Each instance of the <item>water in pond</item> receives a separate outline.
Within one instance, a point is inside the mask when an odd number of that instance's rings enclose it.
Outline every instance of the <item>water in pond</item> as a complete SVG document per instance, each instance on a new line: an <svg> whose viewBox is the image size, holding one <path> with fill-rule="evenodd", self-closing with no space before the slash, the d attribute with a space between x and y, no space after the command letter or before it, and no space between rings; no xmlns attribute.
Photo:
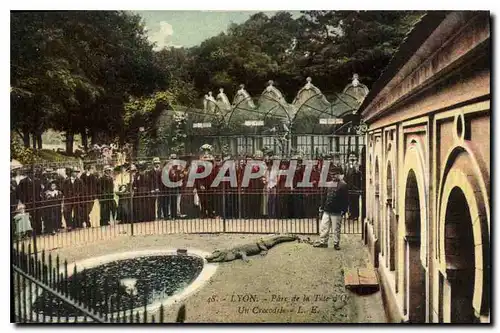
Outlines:
<svg viewBox="0 0 500 333"><path fill-rule="evenodd" d="M60 290L64 290L66 284L71 298L80 300L86 305L99 312L110 313L138 308L169 296L176 294L193 282L203 269L204 262L202 258L183 255L157 255L114 261L88 269L71 276L67 281L62 281L59 285ZM68 316L72 317L82 315L77 309L45 291L34 301L33 311L49 316ZM124 279L136 279L134 293L119 283Z"/></svg>

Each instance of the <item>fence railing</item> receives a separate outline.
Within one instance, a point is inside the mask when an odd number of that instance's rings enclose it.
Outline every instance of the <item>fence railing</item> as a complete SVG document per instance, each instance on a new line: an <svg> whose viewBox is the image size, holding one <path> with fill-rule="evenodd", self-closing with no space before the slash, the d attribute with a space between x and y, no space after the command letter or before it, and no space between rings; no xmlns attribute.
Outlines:
<svg viewBox="0 0 500 333"><path fill-rule="evenodd" d="M291 134L289 140L283 141L283 134L251 134L251 133L235 135L206 135L206 133L200 133L200 135L190 135L185 143L184 149L181 154L191 155L195 155L199 154L199 147L205 144L210 144L214 149L214 154L222 154L223 150L233 156L254 156L257 152L268 151L274 155L279 156L284 158L292 156L299 152L303 158L307 158L311 159L318 158L332 152L339 156L346 157L342 159L347 163L347 158L350 152L355 152L360 155L364 145L364 136L353 133L344 135L329 135L320 134L316 135L308 134ZM155 152L159 155L167 155L173 152L171 147L163 142L159 146L148 149L147 154L149 155ZM317 124L320 127L326 126Z"/></svg>
<svg viewBox="0 0 500 333"><path fill-rule="evenodd" d="M265 189L242 191L234 188L234 191L227 190L206 192L200 191L180 191L176 193L163 193L131 195L78 201L71 199L46 200L27 205L24 214L12 206L14 239L32 243L37 251L54 249L71 245L90 243L95 241L127 236L196 233L243 233L264 234L285 233L311 235L319 233L320 214L319 210L322 200L322 193L314 190L308 191L269 191ZM362 230L360 216L362 205L360 192L350 191L351 212L343 219L341 234L361 234Z"/></svg>
<svg viewBox="0 0 500 333"><path fill-rule="evenodd" d="M120 166L106 175L101 172L80 173L74 180L64 173L41 173L45 166L38 165L25 168L28 177L11 181L11 218L13 235L12 270L12 287L14 299L13 322L22 323L53 322L79 322L108 323L112 322L161 323L166 321L164 306L153 312L148 310L148 292L144 292L144 300L140 306L126 294L109 298L105 293L97 294L92 292L94 286L108 282L98 281L75 268L68 270L68 264L57 256L52 256L50 250L131 236L194 233L242 233L265 234L283 233L304 234L318 234L320 218L319 208L323 200L323 188L288 188L279 183L270 189L265 181L257 180L248 187L223 185L215 188L199 186L170 189L162 187L159 179L154 177L151 169L143 169L132 175L126 166ZM361 234L362 192L354 188L349 193L349 216L344 217L341 232L345 234ZM51 302L50 310L39 308L43 302ZM53 169L63 169L64 164L52 166ZM79 288L83 280L88 288Z"/></svg>
<svg viewBox="0 0 500 333"><path fill-rule="evenodd" d="M68 263L61 261L58 255L54 257L50 255L46 256L44 250L39 254L32 252L31 245L18 244L12 251L12 288L14 292L14 302L11 314L11 321L17 323L162 323L166 322L164 305L162 305L155 311L147 310L151 295L147 289L141 293L139 300L119 284L114 289L116 294L108 294L108 290L114 290L109 281L98 281L95 275L86 275L84 270L80 272L75 264L72 270L68 272ZM181 323L185 314L185 308L181 306L176 321Z"/></svg>

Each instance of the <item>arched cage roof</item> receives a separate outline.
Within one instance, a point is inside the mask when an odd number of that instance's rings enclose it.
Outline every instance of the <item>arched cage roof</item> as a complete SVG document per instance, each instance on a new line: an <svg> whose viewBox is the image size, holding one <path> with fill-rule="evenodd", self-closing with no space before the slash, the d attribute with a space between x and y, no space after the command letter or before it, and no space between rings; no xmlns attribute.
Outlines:
<svg viewBox="0 0 500 333"><path fill-rule="evenodd" d="M307 78L305 86L300 89L292 103L288 103L279 89L275 87L273 81L269 81L267 86L258 98L252 98L242 84L235 95L231 104L222 87L215 99L210 91L203 99L204 109L188 108L177 106L170 110L164 112L160 117L160 127L169 128L175 123L175 117L182 113L186 119L187 134L200 135L216 135L275 134L279 132L291 130L296 134L330 134L334 133L352 119L368 92L367 87L358 82L357 75L353 75L353 82L346 86L343 92L335 94L330 102L313 83L311 78Z"/></svg>

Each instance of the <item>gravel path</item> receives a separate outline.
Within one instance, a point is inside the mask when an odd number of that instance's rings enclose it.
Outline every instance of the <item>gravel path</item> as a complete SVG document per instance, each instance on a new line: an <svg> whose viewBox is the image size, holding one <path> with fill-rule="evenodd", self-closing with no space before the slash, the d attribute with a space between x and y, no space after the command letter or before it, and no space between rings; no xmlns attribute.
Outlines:
<svg viewBox="0 0 500 333"><path fill-rule="evenodd" d="M345 289L343 271L356 267L369 267L368 254L362 243L360 235L342 235L341 243L342 251L336 251L332 248L318 249L303 243L283 243L270 250L266 256L252 256L248 264L240 260L227 263L221 263L209 283L190 296L184 301L187 311L186 322L249 323L354 323L387 322L380 292L366 296L359 296ZM194 248L209 252L217 248L224 248L257 240L263 235L223 234L169 234L171 235L122 237L94 242L90 245L73 246L52 251L70 262L111 253L137 250L179 248ZM167 321L174 321L178 307L174 305L166 310Z"/></svg>

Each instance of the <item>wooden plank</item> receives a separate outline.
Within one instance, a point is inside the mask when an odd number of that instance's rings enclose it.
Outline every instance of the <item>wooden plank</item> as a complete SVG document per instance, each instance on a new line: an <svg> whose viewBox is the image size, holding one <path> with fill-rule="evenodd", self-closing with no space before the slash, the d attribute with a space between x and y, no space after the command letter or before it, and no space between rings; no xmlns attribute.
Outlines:
<svg viewBox="0 0 500 333"><path fill-rule="evenodd" d="M359 285L359 280L358 269L351 269L345 273L345 287L349 289L358 287Z"/></svg>
<svg viewBox="0 0 500 333"><path fill-rule="evenodd" d="M359 282L360 286L365 287L378 287L379 284L377 275L374 269L364 268L359 268L358 271Z"/></svg>
<svg viewBox="0 0 500 333"><path fill-rule="evenodd" d="M370 268L355 268L347 271L344 278L345 282L345 287L351 291L364 294L365 293L370 293L375 292L379 290L379 283L376 271Z"/></svg>

